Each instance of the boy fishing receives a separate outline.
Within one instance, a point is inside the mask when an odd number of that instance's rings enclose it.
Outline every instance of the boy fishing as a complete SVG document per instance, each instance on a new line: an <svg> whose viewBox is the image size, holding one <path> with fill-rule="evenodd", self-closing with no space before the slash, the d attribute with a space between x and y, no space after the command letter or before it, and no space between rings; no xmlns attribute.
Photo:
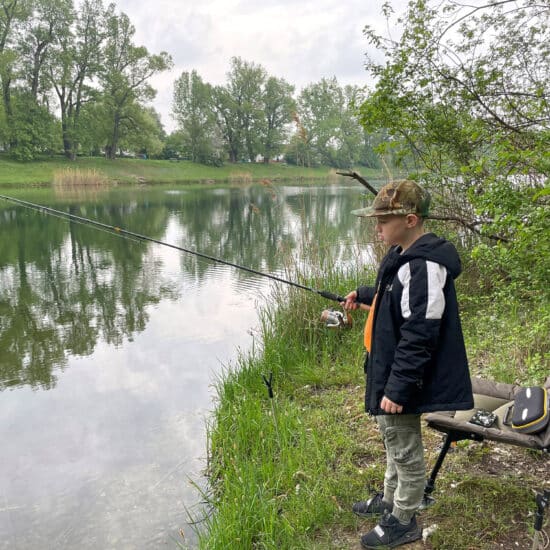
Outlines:
<svg viewBox="0 0 550 550"><path fill-rule="evenodd" d="M380 517L379 524L361 538L362 548L396 547L420 539L422 532L416 521L416 513L422 501L425 483L425 467L420 418L423 412L469 409L473 407L472 388L458 310L454 281L461 271L460 259L454 245L424 230L424 221L429 212L430 195L413 181L403 180L388 184L381 189L370 207L354 211L355 216L376 217L376 230L380 238L391 247L381 263L374 286L361 286L345 296L344 307L349 310L357 309L363 304L370 307L364 335L364 343L367 350L365 365L366 381L365 410L376 419L385 444L387 459L383 491L370 499L353 504L353 512L362 517Z"/></svg>

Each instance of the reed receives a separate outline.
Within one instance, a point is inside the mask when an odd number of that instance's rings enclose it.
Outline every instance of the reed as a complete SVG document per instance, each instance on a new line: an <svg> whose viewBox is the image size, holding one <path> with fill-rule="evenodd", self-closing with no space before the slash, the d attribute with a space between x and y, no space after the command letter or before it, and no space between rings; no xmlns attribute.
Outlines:
<svg viewBox="0 0 550 550"><path fill-rule="evenodd" d="M249 171L232 171L229 176L229 181L232 183L243 183L248 184L252 183L253 179L253 174Z"/></svg>
<svg viewBox="0 0 550 550"><path fill-rule="evenodd" d="M53 184L55 187L70 188L91 187L100 187L109 183L104 174L99 171L94 169L65 168L60 170L55 171L53 175Z"/></svg>

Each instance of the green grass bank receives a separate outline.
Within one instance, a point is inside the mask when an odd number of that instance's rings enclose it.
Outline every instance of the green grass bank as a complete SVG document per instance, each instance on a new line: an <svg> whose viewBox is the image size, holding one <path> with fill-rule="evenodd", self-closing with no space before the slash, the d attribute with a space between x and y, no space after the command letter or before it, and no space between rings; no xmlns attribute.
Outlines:
<svg viewBox="0 0 550 550"><path fill-rule="evenodd" d="M56 174L68 170L73 170L86 172L92 171L109 183L133 184L154 183L180 183L251 182L266 179L273 181L304 181L335 176L335 170L328 167L310 168L287 165L283 163L263 164L244 163L240 164L226 164L220 167L210 167L186 161L152 160L123 158L112 160L82 157L73 162L61 157L47 158L30 162L20 162L12 160L4 155L0 155L0 186L48 185L53 183ZM361 169L361 173L368 178L378 179L384 177L382 170Z"/></svg>
<svg viewBox="0 0 550 550"><path fill-rule="evenodd" d="M376 525L374 520L361 520L351 513L351 503L366 497L370 489L382 488L386 454L373 422L363 410L362 335L364 312L354 312L354 328L338 331L325 328L319 320L321 310L331 305L314 294L291 288L279 288L261 314L261 328L252 351L227 368L217 384L218 402L208 429L208 440L209 512L199 531L201 549L360 549L359 536ZM460 442L446 460L436 483L436 504L420 514L419 522L433 531L427 539L406 547L412 549L428 548L446 550L532 548L534 503L533 490L550 487L550 461L541 453L493 443ZM550 327L550 308L547 298L498 300L496 295L473 294L477 281L466 265L466 273L457 281L472 374L498 380L540 384L549 373L550 349L547 338ZM373 269L339 269L329 260L320 260L313 249L317 271L300 279L315 288L325 288L341 294L374 277ZM443 438L440 433L424 428L428 470L433 467ZM272 374L274 398L270 399L263 378Z"/></svg>

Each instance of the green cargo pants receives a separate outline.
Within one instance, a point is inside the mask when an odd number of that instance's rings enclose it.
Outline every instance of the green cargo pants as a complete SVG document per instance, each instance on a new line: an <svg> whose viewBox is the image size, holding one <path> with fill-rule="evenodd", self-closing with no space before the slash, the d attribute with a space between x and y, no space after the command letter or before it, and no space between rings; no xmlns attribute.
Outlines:
<svg viewBox="0 0 550 550"><path fill-rule="evenodd" d="M394 504L392 513L401 523L408 523L421 504L424 492L426 477L420 418L421 414L390 414L375 416L385 444L387 459L387 463L384 481L384 501Z"/></svg>

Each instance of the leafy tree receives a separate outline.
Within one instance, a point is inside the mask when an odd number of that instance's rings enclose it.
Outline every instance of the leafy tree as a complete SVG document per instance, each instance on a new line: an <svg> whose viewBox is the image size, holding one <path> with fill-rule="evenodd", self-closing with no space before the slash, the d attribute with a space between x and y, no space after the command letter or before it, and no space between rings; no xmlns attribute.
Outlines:
<svg viewBox="0 0 550 550"><path fill-rule="evenodd" d="M292 119L292 115L295 110L295 103L292 97L294 87L282 79L274 77L268 77L265 83L262 95L262 102L263 120L261 126L261 132L259 137L260 147L260 152L264 158L264 163L268 163L270 159L280 154L282 151L287 138L287 133L286 129L289 123Z"/></svg>
<svg viewBox="0 0 550 550"><path fill-rule="evenodd" d="M18 46L20 53L22 75L33 97L38 100L39 92L45 93L49 88L44 80L44 67L49 55L49 51L54 43L67 35L74 17L72 0L36 0L33 4L31 13L24 23L24 35Z"/></svg>
<svg viewBox="0 0 550 550"><path fill-rule="evenodd" d="M348 168L360 160L360 150L363 139L363 131L359 124L356 112L356 105L360 96L360 91L357 87L347 86L342 89L334 76L331 80L323 78L320 82L312 84L303 89L298 99L300 124L305 138L301 140L307 145L309 160L312 164L322 164L344 168Z"/></svg>
<svg viewBox="0 0 550 550"><path fill-rule="evenodd" d="M163 159L179 159L183 158L184 154L184 149L183 145L186 139L182 131L177 130L167 135L163 142L163 149L161 155Z"/></svg>
<svg viewBox="0 0 550 550"><path fill-rule="evenodd" d="M254 63L244 61L238 57L233 57L231 61L231 66L228 75L227 88L236 108L237 120L242 131L242 135L246 152L250 161L254 161L259 152L259 137L262 120L262 89L267 77L267 73L263 67Z"/></svg>
<svg viewBox="0 0 550 550"><path fill-rule="evenodd" d="M4 142L14 146L14 139L11 131L12 125L13 110L11 100L11 93L12 83L15 77L14 71L17 58L17 44L21 42L21 24L30 16L30 2L23 0L0 0L0 79L2 91L2 103L4 112L5 128Z"/></svg>
<svg viewBox="0 0 550 550"><path fill-rule="evenodd" d="M101 46L105 38L106 18L109 12L104 8L102 0L84 0L69 32L59 36L53 50L48 68L49 81L57 96L60 108L63 146L65 154L70 159L75 159L80 145L85 139L81 133L90 127L80 124L81 113L84 105L97 97L97 91L92 87L92 82L99 72L101 52Z"/></svg>
<svg viewBox="0 0 550 550"><path fill-rule="evenodd" d="M194 69L191 73L184 71L174 84L173 111L183 140L182 144L185 157L192 161L211 165L219 155L216 149L216 132L217 128L213 100L213 91L211 85L204 82Z"/></svg>
<svg viewBox="0 0 550 550"><path fill-rule="evenodd" d="M386 55L383 61L368 60L367 67L377 84L361 107L362 120L368 131L386 130L392 139L388 144L400 159L411 159L411 168L430 185L438 197L442 217L455 219L464 226L492 237L500 245L483 247L484 267L508 281L511 273L542 284L548 271L548 232L539 232L548 216L548 188L550 132L549 82L550 66L550 5L532 0L490 2L473 6L448 0L437 4L420 0L414 0L398 22L404 28L401 37L395 41L367 27L366 34L370 42ZM522 257L530 244L536 243L541 255ZM391 6L385 5L386 15L392 17Z"/></svg>
<svg viewBox="0 0 550 550"><path fill-rule="evenodd" d="M46 106L40 105L33 96L31 92L16 89L11 92L11 106L12 112L10 128L10 134L12 138L11 154L18 160L31 160L41 153L54 151L59 143L59 129L56 119L49 111Z"/></svg>
<svg viewBox="0 0 550 550"><path fill-rule="evenodd" d="M155 95L155 91L147 81L155 74L161 72L171 67L172 63L171 57L165 52L155 55L149 54L145 47L135 46L132 41L135 30L127 15L123 14L117 15L111 15L107 22L107 36L99 78L102 88L101 102L103 109L104 115L109 122L109 133L107 137L105 151L107 158L114 159L124 131L130 129L137 131L139 119L134 116L140 110L135 107L153 99Z"/></svg>
<svg viewBox="0 0 550 550"><path fill-rule="evenodd" d="M161 153L163 149L163 145L164 131L161 123L159 114L151 107L144 107L134 104L134 114L126 119L127 123L132 125L124 133L125 137L121 141L121 148L133 151L135 151L144 158L158 157Z"/></svg>
<svg viewBox="0 0 550 550"><path fill-rule="evenodd" d="M243 149L242 128L240 123L238 107L225 86L215 86L212 90L212 95L213 103L216 115L216 122L227 152L230 162L238 162L241 158Z"/></svg>

